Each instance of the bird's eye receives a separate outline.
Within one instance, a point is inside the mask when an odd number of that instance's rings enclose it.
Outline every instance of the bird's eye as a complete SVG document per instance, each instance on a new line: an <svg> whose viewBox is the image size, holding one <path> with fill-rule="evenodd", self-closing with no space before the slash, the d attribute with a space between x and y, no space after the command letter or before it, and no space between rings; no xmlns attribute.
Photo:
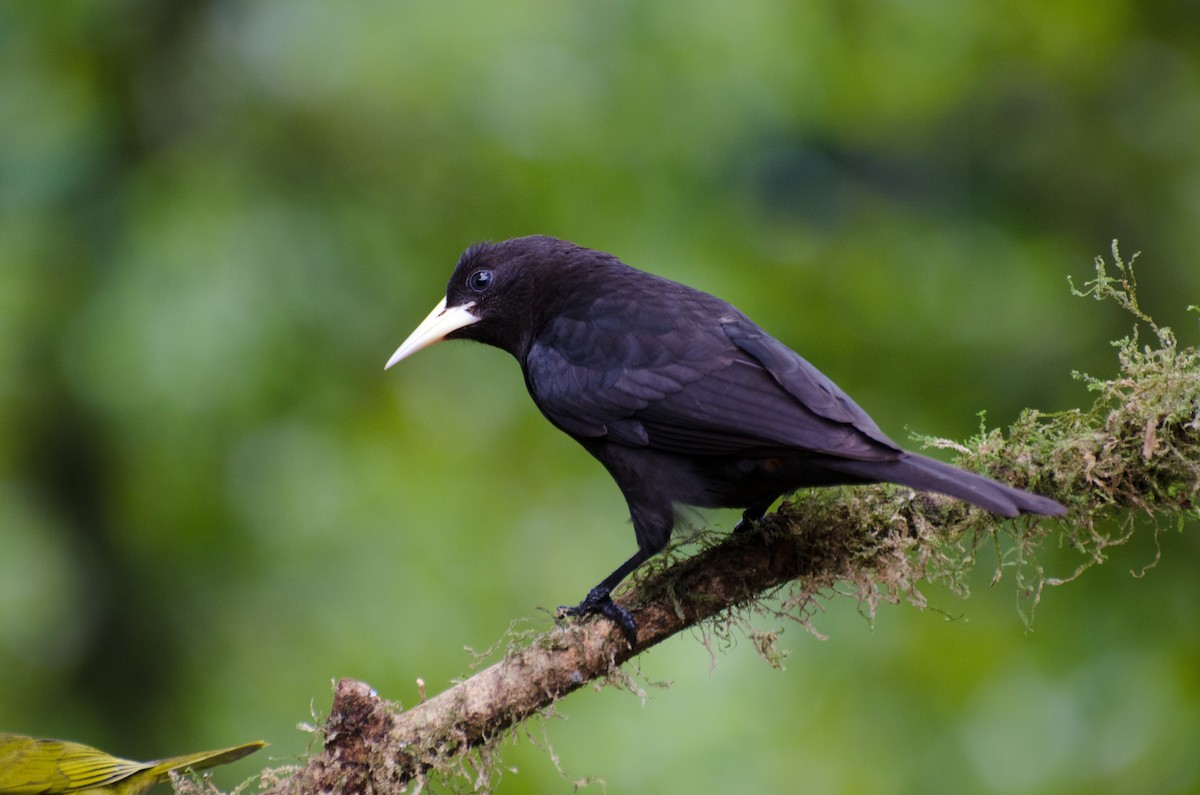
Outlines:
<svg viewBox="0 0 1200 795"><path fill-rule="evenodd" d="M491 286L493 279L493 273L489 270L479 270L472 273L467 280L467 284L473 292L481 293L486 292Z"/></svg>

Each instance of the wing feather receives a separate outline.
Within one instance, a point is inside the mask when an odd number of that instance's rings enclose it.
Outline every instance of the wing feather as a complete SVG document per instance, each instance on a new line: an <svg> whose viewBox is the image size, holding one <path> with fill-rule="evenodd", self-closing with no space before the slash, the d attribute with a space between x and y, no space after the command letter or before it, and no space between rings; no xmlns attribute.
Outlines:
<svg viewBox="0 0 1200 795"><path fill-rule="evenodd" d="M719 311L691 312L684 322L664 324L660 313L653 333L647 333L635 322L607 326L602 335L587 332L587 324L577 318L562 317L543 330L525 360L526 381L537 405L555 425L578 437L607 439L620 444L690 455L764 455L800 452L840 456L860 460L889 460L901 451L851 399L817 369L721 301Z"/></svg>

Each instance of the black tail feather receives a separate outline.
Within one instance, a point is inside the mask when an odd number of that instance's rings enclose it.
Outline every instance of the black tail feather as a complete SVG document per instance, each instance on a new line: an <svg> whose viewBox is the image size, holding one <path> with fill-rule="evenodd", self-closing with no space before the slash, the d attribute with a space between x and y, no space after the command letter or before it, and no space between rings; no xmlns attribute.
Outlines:
<svg viewBox="0 0 1200 795"><path fill-rule="evenodd" d="M1007 486L991 479L915 453L906 453L902 458L889 462L866 462L842 460L829 468L874 481L890 482L920 490L936 492L960 499L994 513L1007 517L1014 517L1022 513L1060 516L1066 513L1066 508L1055 500Z"/></svg>

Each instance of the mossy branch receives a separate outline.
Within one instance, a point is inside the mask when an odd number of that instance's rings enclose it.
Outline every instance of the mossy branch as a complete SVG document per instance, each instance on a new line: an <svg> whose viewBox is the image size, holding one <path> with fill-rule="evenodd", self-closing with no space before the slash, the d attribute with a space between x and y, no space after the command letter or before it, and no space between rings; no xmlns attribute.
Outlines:
<svg viewBox="0 0 1200 795"><path fill-rule="evenodd" d="M965 578L982 543L1001 546L996 577L1011 566L1030 611L1046 585L1063 582L1047 578L1036 562L1037 547L1051 537L1081 552L1079 571L1104 560L1106 548L1130 537L1136 515L1149 516L1154 527L1200 515L1200 355L1195 348L1179 348L1172 330L1157 325L1138 305L1132 262L1125 264L1113 242L1114 276L1102 258L1096 259L1096 277L1074 294L1117 302L1155 335L1154 345L1142 345L1136 324L1131 336L1116 343L1121 372L1109 381L1076 374L1098 396L1090 409L1047 414L1027 410L1007 433L984 429L966 444L926 438L926 444L956 449L960 465L1061 500L1070 507L1067 518L1051 521L1027 517L1003 522L962 502L894 487L810 490L787 502L767 520L766 532L705 538L701 552L676 562L668 555L644 572L619 600L632 611L638 626L638 644L633 649L606 619L562 625L511 646L502 660L446 691L405 710L382 700L365 684L342 679L323 730L325 747L302 767L266 772L264 782L277 795L336 791L387 793L420 789L431 775L465 776L468 787L488 788L496 771L495 746L504 733L582 686L604 682L630 685L620 664L673 635L698 624L707 636L746 631L768 660L776 660L772 634L756 632L748 619L763 612L805 622L831 592L857 596L872 612L879 603L906 600L922 606L919 581L940 581L965 596Z"/></svg>

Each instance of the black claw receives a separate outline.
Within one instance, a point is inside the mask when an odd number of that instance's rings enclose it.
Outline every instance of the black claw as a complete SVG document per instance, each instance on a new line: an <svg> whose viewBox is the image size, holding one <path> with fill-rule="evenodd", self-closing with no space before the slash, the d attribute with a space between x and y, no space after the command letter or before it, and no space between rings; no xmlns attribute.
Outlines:
<svg viewBox="0 0 1200 795"><path fill-rule="evenodd" d="M733 530L734 534L739 534L749 532L760 528L764 514L763 512L747 510L739 521L735 526Z"/></svg>
<svg viewBox="0 0 1200 795"><path fill-rule="evenodd" d="M581 602L574 606L560 606L558 611L561 616L567 616L579 618L595 612L602 612L604 603L611 602L610 591L602 586L598 586L591 590Z"/></svg>
<svg viewBox="0 0 1200 795"><path fill-rule="evenodd" d="M609 599L604 604L600 605L599 611L620 628L631 648L637 645L637 630L636 623L627 609Z"/></svg>
<svg viewBox="0 0 1200 795"><path fill-rule="evenodd" d="M560 606L558 612L560 616L568 616L576 618L581 618L593 613L597 613L607 618L619 627L631 647L636 646L636 623L627 609L619 605L612 600L608 589L599 587L591 590L588 594L577 606Z"/></svg>
<svg viewBox="0 0 1200 795"><path fill-rule="evenodd" d="M754 531L758 531L762 532L767 543L773 542L775 538L774 533L769 525L765 521L765 511L757 511L747 510L733 529L733 534L743 534Z"/></svg>

